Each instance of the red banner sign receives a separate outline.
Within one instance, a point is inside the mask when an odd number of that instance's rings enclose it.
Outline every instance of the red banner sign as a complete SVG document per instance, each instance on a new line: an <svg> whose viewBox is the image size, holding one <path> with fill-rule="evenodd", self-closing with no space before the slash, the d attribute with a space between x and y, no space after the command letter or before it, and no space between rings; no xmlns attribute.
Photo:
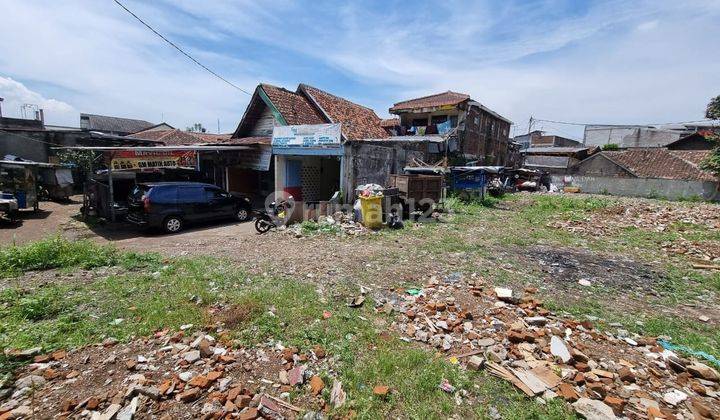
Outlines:
<svg viewBox="0 0 720 420"><path fill-rule="evenodd" d="M142 151L125 150L121 151L113 152L112 159L110 163L113 170L134 169L173 168L195 168L197 163L196 155L196 151L174 150L150 151Z"/></svg>

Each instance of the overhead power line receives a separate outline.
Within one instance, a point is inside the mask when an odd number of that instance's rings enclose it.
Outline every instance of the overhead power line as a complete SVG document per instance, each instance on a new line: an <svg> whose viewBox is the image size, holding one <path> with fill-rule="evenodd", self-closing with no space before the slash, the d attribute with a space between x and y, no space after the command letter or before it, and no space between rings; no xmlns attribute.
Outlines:
<svg viewBox="0 0 720 420"><path fill-rule="evenodd" d="M119 1L115 0L113 1L137 20L155 34L163 40L196 64L216 77L234 88L246 94L251 96L252 94L246 90L236 85L220 75L203 64L181 48L176 44L164 36L143 20Z"/></svg>

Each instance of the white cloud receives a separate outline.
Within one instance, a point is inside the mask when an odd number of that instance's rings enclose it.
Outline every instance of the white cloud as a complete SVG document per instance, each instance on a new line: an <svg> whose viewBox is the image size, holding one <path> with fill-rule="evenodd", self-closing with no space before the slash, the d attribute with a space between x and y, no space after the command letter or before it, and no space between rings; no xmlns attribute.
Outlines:
<svg viewBox="0 0 720 420"><path fill-rule="evenodd" d="M85 112L143 119L158 123L163 117L171 124L181 128L199 121L214 132L220 118L222 131L230 131L234 129L248 100L248 96L229 87L192 63L152 34L111 2L70 1L41 3L0 0L0 6L5 16L11 16L0 25L0 75L52 85L49 89L62 94L62 99L73 104L80 112ZM212 66L222 63L252 72L257 66L229 57L197 52ZM257 78L247 72L241 77L230 79L238 85L254 88ZM48 109L45 120L53 121L54 115Z"/></svg>
<svg viewBox="0 0 720 420"><path fill-rule="evenodd" d="M3 116L10 117L21 117L21 107L26 104L35 105L44 110L46 117L46 123L60 125L78 126L79 122L79 113L73 106L65 102L51 98L47 98L40 94L29 89L23 84L12 79L0 76L0 96L5 100L1 103Z"/></svg>
<svg viewBox="0 0 720 420"><path fill-rule="evenodd" d="M720 84L720 61L714 53L720 34L720 3L715 0L675 2L669 0L599 1L579 10L574 0L518 1L451 1L408 5L389 1L373 9L362 3L345 4L238 1L195 2L191 0L136 2L128 0L128 6L237 84L250 90L261 80L293 88L299 82L310 82L375 108L383 116L392 102L449 89L465 92L524 127L529 116L576 121L631 123L674 121L701 118L704 105ZM0 75L53 84L51 95L73 104L78 110L159 121L163 113L169 123L182 127L196 121L214 129L218 116L224 131L232 131L249 99L191 64L112 3L74 0L41 3L0 0L0 7L8 17L0 28ZM325 75L329 68L355 82L354 86L321 80L299 80L291 61L284 67L267 68L279 56L301 57L308 63L318 63ZM283 80L269 80L268 72ZM578 129L556 126L566 132Z"/></svg>

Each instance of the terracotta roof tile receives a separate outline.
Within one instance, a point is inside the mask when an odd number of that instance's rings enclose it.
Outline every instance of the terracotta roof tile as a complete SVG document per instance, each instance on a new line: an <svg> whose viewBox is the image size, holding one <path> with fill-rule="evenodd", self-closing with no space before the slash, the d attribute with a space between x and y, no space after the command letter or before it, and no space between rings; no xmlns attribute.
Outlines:
<svg viewBox="0 0 720 420"><path fill-rule="evenodd" d="M131 135L127 137L158 141L170 146L203 144L222 143L228 142L230 138L230 134L222 134L200 133L184 131L177 129L171 130L164 130L142 131Z"/></svg>
<svg viewBox="0 0 720 420"><path fill-rule="evenodd" d="M227 144L238 145L253 145L257 144L270 145L271 143L271 137L245 137L243 138L234 138L228 140Z"/></svg>
<svg viewBox="0 0 720 420"><path fill-rule="evenodd" d="M402 110L414 109L419 108L434 107L446 105L455 105L471 98L466 94L449 91L446 92L440 93L418 98L403 101L396 103L390 108L390 112Z"/></svg>
<svg viewBox="0 0 720 420"><path fill-rule="evenodd" d="M321 115L308 101L303 95L286 89L267 84L260 84L261 87L270 100L286 121L288 125L320 124L327 123Z"/></svg>
<svg viewBox="0 0 720 420"><path fill-rule="evenodd" d="M684 180L716 181L717 179L712 173L700 169L698 165L711 151L671 151L655 148L657 149L639 149L619 151L605 151L600 153L611 160L624 167L637 176L643 178L654 178Z"/></svg>
<svg viewBox="0 0 720 420"><path fill-rule="evenodd" d="M372 109L356 104L346 99L334 95L309 85L302 84L298 87L298 91L304 93L319 107L330 122L342 124L342 133L349 140L357 140L369 138L379 139L389 137L388 133L381 127L381 120Z"/></svg>
<svg viewBox="0 0 720 420"><path fill-rule="evenodd" d="M396 127L401 125L400 119L398 118L392 118L388 119L383 119L381 122L381 127L387 128L391 128Z"/></svg>

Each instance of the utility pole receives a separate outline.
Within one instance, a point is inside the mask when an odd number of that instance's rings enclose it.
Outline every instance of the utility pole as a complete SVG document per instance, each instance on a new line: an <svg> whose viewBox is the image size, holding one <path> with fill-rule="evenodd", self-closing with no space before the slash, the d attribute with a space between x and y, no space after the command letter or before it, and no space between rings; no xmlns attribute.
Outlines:
<svg viewBox="0 0 720 420"><path fill-rule="evenodd" d="M220 121L218 117L217 122L217 134L220 134Z"/></svg>
<svg viewBox="0 0 720 420"><path fill-rule="evenodd" d="M533 117L531 116L529 120L528 129L528 133L526 134L530 134L532 130L533 122Z"/></svg>

